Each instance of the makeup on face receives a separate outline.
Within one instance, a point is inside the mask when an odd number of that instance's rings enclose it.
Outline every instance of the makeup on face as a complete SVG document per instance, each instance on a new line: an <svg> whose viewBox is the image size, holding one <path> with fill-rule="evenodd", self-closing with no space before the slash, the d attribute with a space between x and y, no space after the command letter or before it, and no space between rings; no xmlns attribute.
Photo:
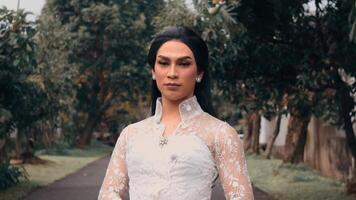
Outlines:
<svg viewBox="0 0 356 200"><path fill-rule="evenodd" d="M161 46L157 53L154 69L152 72L156 78L156 83L158 88L162 94L163 98L165 96L176 100L179 99L184 99L188 97L193 95L194 91L195 83L198 73L197 66L192 52L188 46L183 43L179 41L168 41Z"/></svg>

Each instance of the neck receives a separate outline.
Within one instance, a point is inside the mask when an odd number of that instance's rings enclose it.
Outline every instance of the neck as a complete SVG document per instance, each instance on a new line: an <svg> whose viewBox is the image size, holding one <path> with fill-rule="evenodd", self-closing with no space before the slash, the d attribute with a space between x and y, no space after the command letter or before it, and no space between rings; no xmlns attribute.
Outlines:
<svg viewBox="0 0 356 200"><path fill-rule="evenodd" d="M181 120L179 110L179 104L182 102L180 101L172 101L166 98L162 97L162 121L179 121Z"/></svg>
<svg viewBox="0 0 356 200"><path fill-rule="evenodd" d="M179 108L180 103L184 101L185 99L174 101L173 101L162 96L162 121L178 122L182 120L181 119ZM194 96L192 95L187 98Z"/></svg>

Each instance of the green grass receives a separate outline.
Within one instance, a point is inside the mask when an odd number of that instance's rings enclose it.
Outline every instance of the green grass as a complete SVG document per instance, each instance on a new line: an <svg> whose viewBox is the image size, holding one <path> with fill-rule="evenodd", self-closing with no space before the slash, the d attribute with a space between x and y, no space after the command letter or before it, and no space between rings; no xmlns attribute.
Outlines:
<svg viewBox="0 0 356 200"><path fill-rule="evenodd" d="M96 141L92 141L92 144L88 148L84 150L78 149L63 149L58 153L61 155L53 155L56 150L42 151L38 151L36 154L41 158L49 162L47 164L39 165L33 165L27 164L23 165L25 169L28 174L28 181L24 180L21 181L20 184L0 192L0 200L15 200L20 199L30 192L35 188L47 185L55 181L64 177L69 174L73 173L88 164L98 159L103 156L108 154L112 151L112 147L107 146L100 143ZM51 155L46 155L45 152L50 152Z"/></svg>
<svg viewBox="0 0 356 200"><path fill-rule="evenodd" d="M246 157L248 164L249 174L254 185L266 192L278 200L354 200L354 198L344 195L344 184L335 180L319 175L318 172L303 164L296 165L286 164L282 164L281 160L273 159L269 160L263 159L259 156L251 155L247 155Z"/></svg>

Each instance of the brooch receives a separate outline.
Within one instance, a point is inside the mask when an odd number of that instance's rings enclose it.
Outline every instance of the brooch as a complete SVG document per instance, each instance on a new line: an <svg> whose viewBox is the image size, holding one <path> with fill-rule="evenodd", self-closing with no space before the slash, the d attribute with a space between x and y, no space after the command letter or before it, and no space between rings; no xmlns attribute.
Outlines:
<svg viewBox="0 0 356 200"><path fill-rule="evenodd" d="M168 139L163 136L160 136L160 139L159 144L161 148L168 143Z"/></svg>

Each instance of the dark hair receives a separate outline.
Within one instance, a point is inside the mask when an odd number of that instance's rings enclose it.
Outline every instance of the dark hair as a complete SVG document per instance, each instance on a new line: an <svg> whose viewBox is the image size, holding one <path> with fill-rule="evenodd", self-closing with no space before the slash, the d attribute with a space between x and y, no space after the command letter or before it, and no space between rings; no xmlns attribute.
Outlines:
<svg viewBox="0 0 356 200"><path fill-rule="evenodd" d="M206 44L200 36L190 29L186 27L180 26L171 26L163 29L163 31L157 34L152 41L147 58L149 64L153 69L156 61L156 56L157 52L162 45L166 42L172 40L178 40L184 43L190 48L194 55L199 73L204 72L203 78L200 83L196 83L194 94L197 98L200 105L203 110L211 115L216 116L212 106L211 99L210 85L209 66L209 55L208 48ZM158 97L161 97L161 93L158 88L155 80L152 81L151 104L151 114L154 115L155 113L156 101Z"/></svg>

